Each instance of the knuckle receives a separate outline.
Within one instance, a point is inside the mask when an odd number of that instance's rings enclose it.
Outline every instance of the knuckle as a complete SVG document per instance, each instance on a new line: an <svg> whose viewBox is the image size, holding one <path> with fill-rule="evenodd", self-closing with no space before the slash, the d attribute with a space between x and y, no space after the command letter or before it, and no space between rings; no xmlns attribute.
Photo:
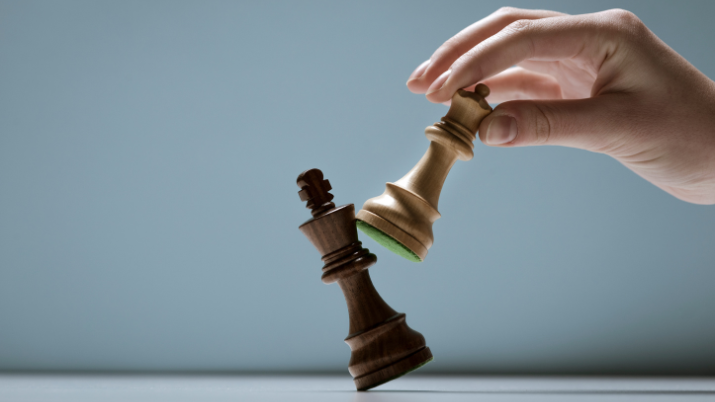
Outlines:
<svg viewBox="0 0 715 402"><path fill-rule="evenodd" d="M459 70L467 66L470 60L474 58L478 54L478 50L476 47L469 50L463 54L452 63L451 70Z"/></svg>
<svg viewBox="0 0 715 402"><path fill-rule="evenodd" d="M519 19L509 24L506 28L504 28L514 33L521 33L529 30L533 24L533 20L523 19Z"/></svg>
<svg viewBox="0 0 715 402"><path fill-rule="evenodd" d="M553 122L553 113L546 105L531 101L514 100L500 104L493 113L497 113L514 117L517 122L518 131L517 142L523 145L544 145L548 144L552 136Z"/></svg>
<svg viewBox="0 0 715 402"><path fill-rule="evenodd" d="M460 44L461 42L459 36L454 36L443 43L434 53L431 58L434 65L441 61L454 60L460 56Z"/></svg>
<svg viewBox="0 0 715 402"><path fill-rule="evenodd" d="M618 9L613 9L605 11L613 20L629 25L634 25L642 22L634 13L627 10L616 8Z"/></svg>
<svg viewBox="0 0 715 402"><path fill-rule="evenodd" d="M525 47L527 58L531 57L536 51L536 45L533 38L533 34L535 23L534 21L526 19L519 19L509 24L502 32L505 37L516 42L521 42Z"/></svg>
<svg viewBox="0 0 715 402"><path fill-rule="evenodd" d="M526 20L526 14L525 10L513 7L500 7L493 15L500 25L507 27L511 24L517 21L522 20Z"/></svg>
<svg viewBox="0 0 715 402"><path fill-rule="evenodd" d="M552 113L546 105L538 103L530 103L533 105L532 109L532 127L534 134L534 144L539 145L547 144L551 136L553 123Z"/></svg>
<svg viewBox="0 0 715 402"><path fill-rule="evenodd" d="M459 40L457 36L453 36L444 42L440 49L439 48L440 53L444 53L446 54L454 52L457 48L458 46Z"/></svg>
<svg viewBox="0 0 715 402"><path fill-rule="evenodd" d="M477 59L479 54L479 49L473 48L460 57L451 65L452 75L456 77L462 76L477 77L484 77L484 68L483 63L472 62Z"/></svg>
<svg viewBox="0 0 715 402"><path fill-rule="evenodd" d="M606 19L606 24L611 30L620 35L633 39L637 39L644 36L643 35L648 31L643 22L632 12L622 9L612 9L604 12Z"/></svg>
<svg viewBox="0 0 715 402"><path fill-rule="evenodd" d="M494 12L494 14L499 15L512 15L516 14L520 11L518 8L507 6L503 6L498 9L498 10Z"/></svg>

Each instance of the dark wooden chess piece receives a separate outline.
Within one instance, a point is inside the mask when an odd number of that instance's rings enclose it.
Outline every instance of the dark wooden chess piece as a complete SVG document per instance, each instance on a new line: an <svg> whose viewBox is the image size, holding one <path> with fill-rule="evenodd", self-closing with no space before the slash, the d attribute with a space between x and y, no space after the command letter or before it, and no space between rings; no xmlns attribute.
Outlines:
<svg viewBox="0 0 715 402"><path fill-rule="evenodd" d="M347 303L350 323L349 334L345 340L352 352L348 368L358 390L367 390L394 379L420 367L433 359L423 335L407 326L404 313L398 313L385 302L374 288L367 269L376 263L377 257L362 247L357 234L354 204L349 204L335 207L329 181L323 179L323 173L317 169L312 169L299 174L297 181L300 199L306 202L314 217L298 227L321 254L324 263L322 281L327 284L338 282Z"/></svg>

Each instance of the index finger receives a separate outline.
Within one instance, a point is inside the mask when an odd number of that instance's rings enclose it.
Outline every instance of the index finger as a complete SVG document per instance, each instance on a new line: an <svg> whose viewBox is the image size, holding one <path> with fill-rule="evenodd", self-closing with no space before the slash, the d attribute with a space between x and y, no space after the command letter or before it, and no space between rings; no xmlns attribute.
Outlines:
<svg viewBox="0 0 715 402"><path fill-rule="evenodd" d="M483 41L499 32L505 27L518 20L530 20L567 15L559 12L544 10L530 10L507 7L503 7L486 17L464 29L441 45L432 55L424 72L421 76L409 80L407 84L409 90L415 93L425 93L434 80L447 70L457 60L465 53Z"/></svg>
<svg viewBox="0 0 715 402"><path fill-rule="evenodd" d="M482 42L461 56L452 66L433 82L427 93L427 99L438 104L449 99L459 89L470 85L492 76L526 59L552 61L583 56L587 67L591 67L595 76L606 55L615 51L608 46L603 46L605 42L598 37L604 34L603 23L593 14L588 15L551 17L537 20L520 20L511 24L498 33Z"/></svg>

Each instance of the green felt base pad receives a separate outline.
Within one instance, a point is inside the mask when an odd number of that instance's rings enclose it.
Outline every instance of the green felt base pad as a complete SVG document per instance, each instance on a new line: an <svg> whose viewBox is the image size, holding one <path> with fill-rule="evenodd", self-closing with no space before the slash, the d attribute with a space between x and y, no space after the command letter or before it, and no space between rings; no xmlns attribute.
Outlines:
<svg viewBox="0 0 715 402"><path fill-rule="evenodd" d="M421 258L411 250L384 232L361 220L357 220L356 223L357 228L383 246L394 253L412 262L422 262Z"/></svg>

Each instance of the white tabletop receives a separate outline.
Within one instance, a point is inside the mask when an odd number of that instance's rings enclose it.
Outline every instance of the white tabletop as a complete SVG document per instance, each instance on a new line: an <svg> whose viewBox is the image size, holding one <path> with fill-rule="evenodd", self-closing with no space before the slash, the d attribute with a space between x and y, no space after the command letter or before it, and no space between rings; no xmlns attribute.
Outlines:
<svg viewBox="0 0 715 402"><path fill-rule="evenodd" d="M355 392L350 376L300 375L147 375L9 374L0 374L0 401L22 402L27 401L209 401L347 401L351 402L430 401L641 401L649 400L678 401L715 401L715 378L618 378L596 377L502 377L480 376L427 376L415 374L398 379L367 392Z"/></svg>

